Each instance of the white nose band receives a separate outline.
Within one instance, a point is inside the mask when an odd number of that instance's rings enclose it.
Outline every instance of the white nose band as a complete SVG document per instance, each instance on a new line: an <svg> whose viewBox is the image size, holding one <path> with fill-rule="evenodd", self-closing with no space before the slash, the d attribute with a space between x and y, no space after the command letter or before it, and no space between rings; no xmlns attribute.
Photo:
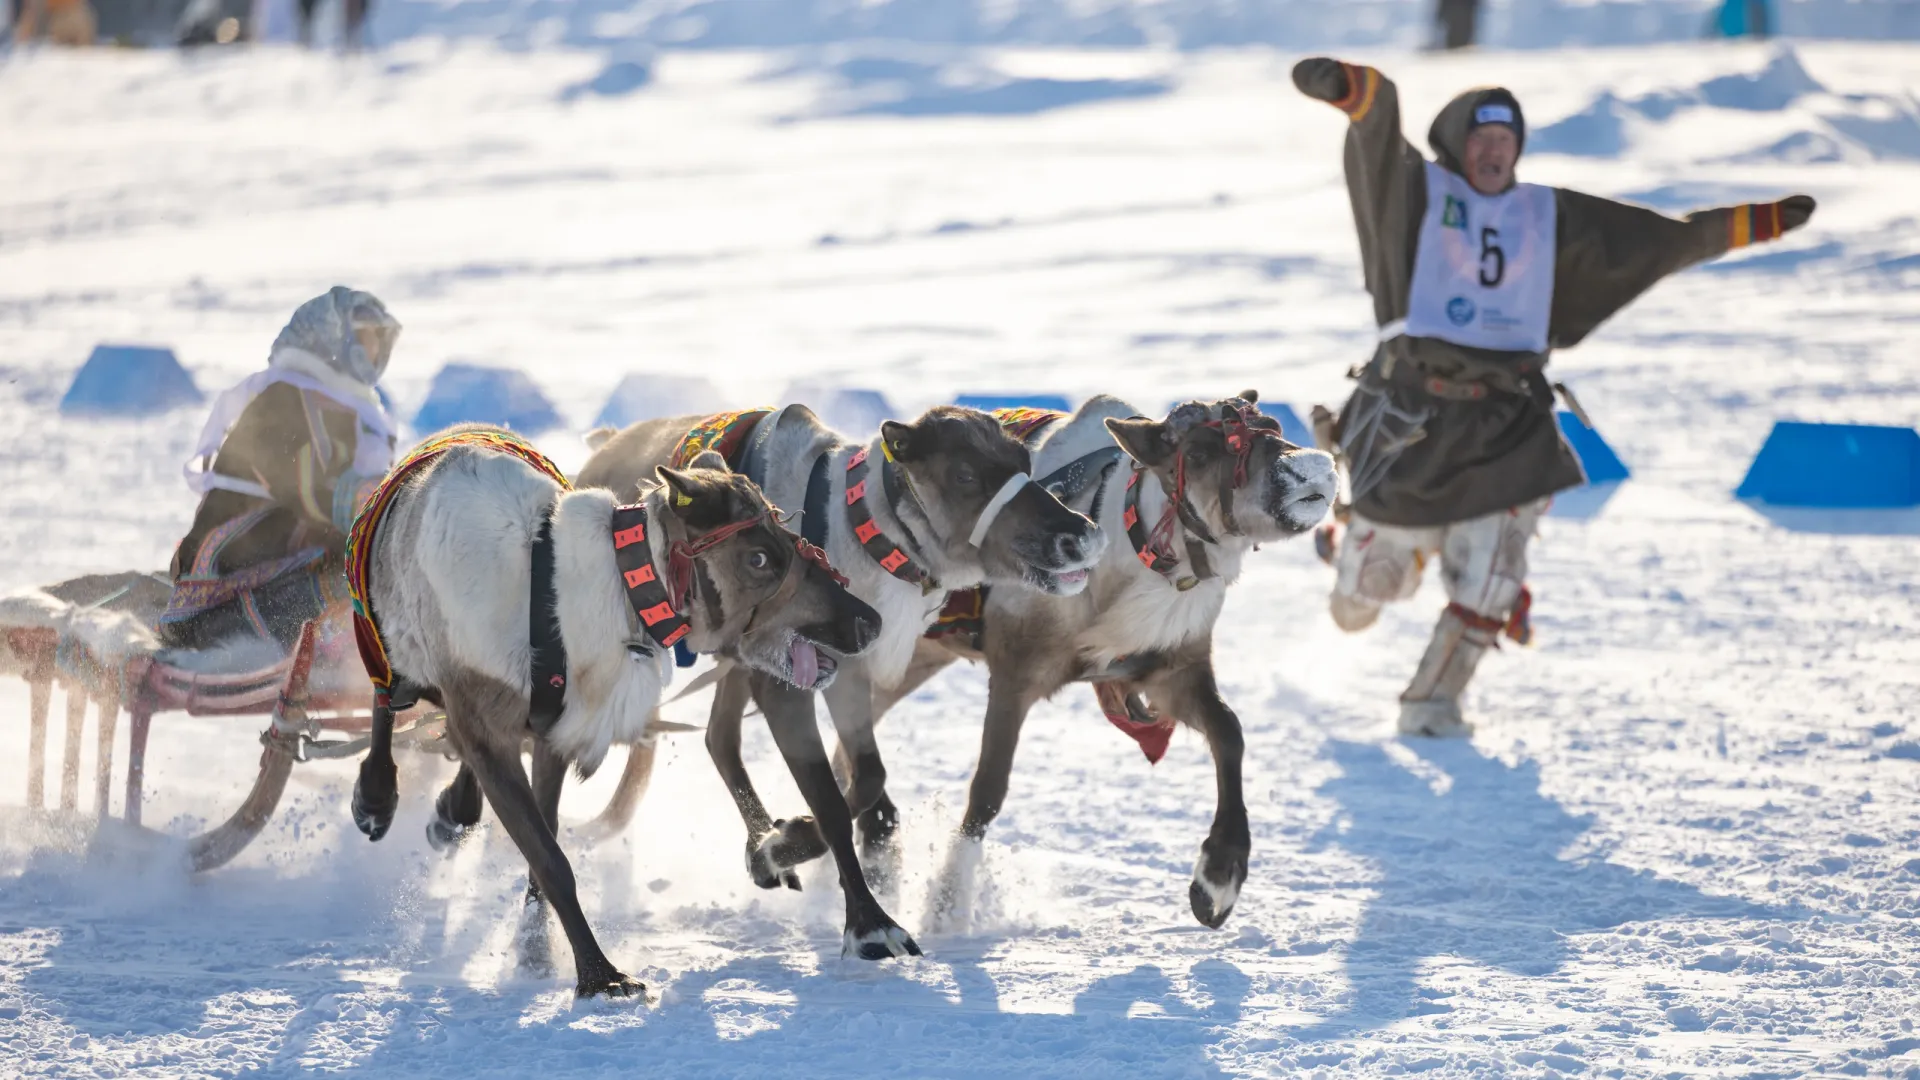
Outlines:
<svg viewBox="0 0 1920 1080"><path fill-rule="evenodd" d="M1030 476L1023 471L1012 476L995 495L980 515L969 537L970 544L978 549L1002 509L1031 481Z"/></svg>

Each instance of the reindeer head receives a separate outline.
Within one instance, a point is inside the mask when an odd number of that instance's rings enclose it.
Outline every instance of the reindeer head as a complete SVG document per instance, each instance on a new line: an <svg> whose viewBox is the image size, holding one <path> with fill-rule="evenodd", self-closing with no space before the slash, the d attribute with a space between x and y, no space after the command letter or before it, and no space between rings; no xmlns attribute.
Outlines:
<svg viewBox="0 0 1920 1080"><path fill-rule="evenodd" d="M721 652L803 689L825 688L837 672L837 657L860 654L878 637L882 622L877 612L848 592L822 552L786 529L760 489L745 477L727 471L718 454L705 453L683 471L659 467L661 519L668 540L667 589L674 608L689 618L688 646L698 652Z"/></svg>
<svg viewBox="0 0 1920 1080"><path fill-rule="evenodd" d="M1073 595L1085 588L1089 570L1104 553L1106 540L1097 525L1030 481L1031 452L985 412L953 406L936 406L912 423L884 421L881 434L886 454L902 470L912 496L896 506L922 546L937 549L930 553L943 580L1017 584L1050 594Z"/></svg>
<svg viewBox="0 0 1920 1080"><path fill-rule="evenodd" d="M1338 487L1332 457L1326 453L1293 445L1279 436L1279 423L1257 411L1255 391L1209 404L1194 400L1175 407L1165 420L1107 419L1106 426L1122 448L1144 468L1154 473L1171 499L1173 509L1196 538L1206 541L1237 535L1256 543L1306 532L1316 526L1331 508Z"/></svg>

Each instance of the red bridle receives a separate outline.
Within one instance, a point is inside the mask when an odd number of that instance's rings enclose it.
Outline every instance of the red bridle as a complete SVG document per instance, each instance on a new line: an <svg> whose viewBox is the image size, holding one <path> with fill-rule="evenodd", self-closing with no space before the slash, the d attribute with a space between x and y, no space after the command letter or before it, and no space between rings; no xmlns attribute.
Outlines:
<svg viewBox="0 0 1920 1080"><path fill-rule="evenodd" d="M1187 503L1187 454L1184 445L1186 433L1199 427L1220 431L1235 462L1230 484L1222 485L1221 510L1229 534L1239 534L1231 503L1231 493L1246 486L1249 480L1252 454L1262 439L1283 441L1279 423L1250 407L1223 401L1220 417L1191 422L1180 431L1175 455L1173 488L1167 506L1147 539L1150 545L1170 551L1175 522L1182 516L1188 517L1189 528L1197 533L1203 542L1217 542ZM1172 424L1180 412L1177 408L1168 423Z"/></svg>
<svg viewBox="0 0 1920 1080"><path fill-rule="evenodd" d="M773 518L773 508L766 504L758 514L718 527L695 541L675 541L669 546L666 584L670 602L675 610L684 610L686 597L692 585L694 559L736 535ZM802 538L795 537L798 558L819 567L844 589L849 581L834 568L824 550Z"/></svg>

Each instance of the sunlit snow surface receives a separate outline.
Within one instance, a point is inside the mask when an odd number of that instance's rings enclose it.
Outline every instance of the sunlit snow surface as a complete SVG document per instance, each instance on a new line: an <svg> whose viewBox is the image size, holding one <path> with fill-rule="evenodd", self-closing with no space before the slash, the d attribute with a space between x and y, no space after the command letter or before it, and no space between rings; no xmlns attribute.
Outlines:
<svg viewBox="0 0 1920 1080"><path fill-rule="evenodd" d="M1304 541L1265 549L1231 595L1216 651L1224 690L1246 725L1253 873L1223 932L1194 924L1184 894L1215 790L1204 744L1188 734L1153 768L1077 688L1034 711L965 932L927 932L927 893L965 799L986 692L980 671L954 670L905 703L881 728L892 790L906 812L906 880L885 899L928 956L879 966L839 960L841 899L828 866L808 868L804 893L760 893L742 871L742 828L695 735L670 740L639 820L618 842L565 838L603 947L662 996L656 1006L573 1004L569 980L517 977L510 945L524 868L498 828L446 861L420 835L446 763L409 759L396 830L371 846L348 823L351 762L301 765L272 826L232 867L190 880L149 845L23 814L26 689L0 685L0 1074L169 1076L340 1069L381 1076L1023 1077L1906 1074L1919 1069L1920 857L1916 541L1895 523L1773 522L1729 497L1775 418L1911 424L1920 418L1920 46L1827 45L1361 56L1399 80L1412 136L1456 89L1497 80L1520 93L1538 138L1523 175L1675 211L1806 191L1822 203L1809 229L1666 283L1555 365L1635 474L1595 521L1548 520L1533 555L1538 647L1491 657L1468 700L1481 731L1469 745L1391 739L1393 703L1441 602L1435 585L1362 638L1341 637L1323 611L1329 578ZM169 343L210 392L254 370L292 307L336 282L375 291L405 325L388 387L407 416L449 359L524 368L570 423L540 440L564 465L621 377L646 370L707 376L745 407L802 378L882 389L904 412L969 391L1116 392L1154 413L1175 397L1255 389L1298 408L1337 400L1373 338L1338 160L1345 119L1292 91L1288 55L834 50L668 56L650 72L620 69L603 55L412 41L375 55L17 55L0 66L0 514L7 589L88 571L163 566L194 505L178 474L201 415L109 424L61 420L52 405L97 341ZM231 812L253 776L258 722L158 719L145 820L180 835ZM777 815L801 809L763 728L748 722L748 761ZM582 821L603 806L617 768L569 791L562 816Z"/></svg>

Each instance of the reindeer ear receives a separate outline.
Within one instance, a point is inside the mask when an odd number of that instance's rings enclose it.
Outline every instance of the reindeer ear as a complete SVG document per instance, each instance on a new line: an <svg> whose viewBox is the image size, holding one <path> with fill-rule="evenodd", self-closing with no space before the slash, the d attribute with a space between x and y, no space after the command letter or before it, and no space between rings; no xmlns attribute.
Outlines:
<svg viewBox="0 0 1920 1080"><path fill-rule="evenodd" d="M887 419L881 426L881 436L889 454L896 461L908 461L918 456L915 451L919 432L913 425Z"/></svg>
<svg viewBox="0 0 1920 1080"><path fill-rule="evenodd" d="M1253 389L1247 389L1240 392L1239 398L1250 404L1257 404L1259 400L1259 396L1257 391Z"/></svg>
<svg viewBox="0 0 1920 1080"><path fill-rule="evenodd" d="M1163 422L1142 418L1107 418L1104 423L1117 444L1130 456L1143 465L1150 467L1162 464L1172 456L1173 448L1165 438L1166 426Z"/></svg>
<svg viewBox="0 0 1920 1080"><path fill-rule="evenodd" d="M730 468L724 457L716 451L709 449L700 452L688 465L688 469L702 469L723 472L729 472Z"/></svg>
<svg viewBox="0 0 1920 1080"><path fill-rule="evenodd" d="M660 466L656 468L656 476L667 489L667 504L671 512L683 518L689 517L696 508L717 494L724 495L724 491L717 490L715 485L693 473Z"/></svg>

